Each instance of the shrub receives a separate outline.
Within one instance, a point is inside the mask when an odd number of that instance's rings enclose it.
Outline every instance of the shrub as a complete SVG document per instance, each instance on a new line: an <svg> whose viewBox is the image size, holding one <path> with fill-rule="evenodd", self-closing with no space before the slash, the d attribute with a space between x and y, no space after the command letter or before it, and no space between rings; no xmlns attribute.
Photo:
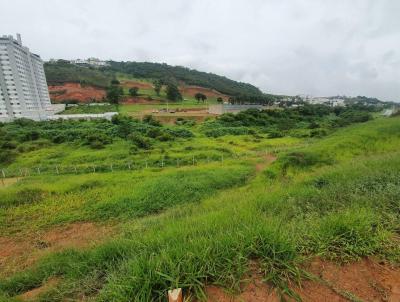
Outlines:
<svg viewBox="0 0 400 302"><path fill-rule="evenodd" d="M130 134L128 138L133 144L139 148L144 149L151 149L151 143L149 139L139 134L135 133L131 134Z"/></svg>
<svg viewBox="0 0 400 302"><path fill-rule="evenodd" d="M5 192L1 195L0 196L0 207L6 207L17 206L25 204L30 204L35 203L40 201L46 196L46 192L38 188L24 188L18 191Z"/></svg>
<svg viewBox="0 0 400 302"><path fill-rule="evenodd" d="M85 140L85 144L90 146L93 149L100 149L104 148L105 145L112 143L112 141L111 137L103 133L90 133L86 135Z"/></svg>
<svg viewBox="0 0 400 302"><path fill-rule="evenodd" d="M288 167L303 168L311 167L320 164L331 164L334 162L333 161L330 157L321 155L322 154L311 152L306 152L302 151L304 152L292 152L285 155L280 159L283 168L285 171Z"/></svg>

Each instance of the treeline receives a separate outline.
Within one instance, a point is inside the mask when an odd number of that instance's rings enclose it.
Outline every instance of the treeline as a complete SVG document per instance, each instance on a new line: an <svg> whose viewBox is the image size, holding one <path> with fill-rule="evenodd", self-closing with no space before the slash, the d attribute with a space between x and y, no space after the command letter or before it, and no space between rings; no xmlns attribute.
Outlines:
<svg viewBox="0 0 400 302"><path fill-rule="evenodd" d="M222 93L229 95L237 95L241 94L246 95L261 95L262 93L258 88L250 84L235 81L219 75L199 71L179 66L173 66L165 64L145 62L117 62L111 61L109 67L104 68L104 70L110 70L110 71L126 73L138 78L148 78L166 80L173 78L179 81L182 81L189 85L194 85L214 89Z"/></svg>
<svg viewBox="0 0 400 302"><path fill-rule="evenodd" d="M180 138L189 138L193 136L192 132L184 128L169 128L163 126L151 116L144 117L142 121L137 120L130 117L120 116L114 116L111 122L106 120L76 121L71 120L61 121L49 121L37 122L26 119L18 119L11 123L3 124L0 123L0 164L8 164L14 161L18 154L35 150L47 147L53 144L72 143L89 147L93 149L101 149L115 140L119 139L125 140L131 143L131 152L135 152L139 149L151 149L157 142L170 141Z"/></svg>
<svg viewBox="0 0 400 302"><path fill-rule="evenodd" d="M91 85L103 88L105 88L109 86L110 81L114 78L113 73L104 71L97 68L91 67L83 67L68 63L70 61L60 60L56 61L58 62L45 63L44 68L48 84L51 85L56 85L61 84L67 82L72 82Z"/></svg>

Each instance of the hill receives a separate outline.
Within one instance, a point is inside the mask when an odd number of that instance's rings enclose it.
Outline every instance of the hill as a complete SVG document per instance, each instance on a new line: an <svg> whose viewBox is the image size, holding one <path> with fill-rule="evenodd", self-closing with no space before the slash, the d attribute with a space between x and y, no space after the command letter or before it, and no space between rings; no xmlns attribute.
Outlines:
<svg viewBox="0 0 400 302"><path fill-rule="evenodd" d="M110 82L114 77L113 73L107 72L96 68L88 67L83 67L71 64L67 61L63 60L58 60L57 62L47 63L44 64L44 68L48 85L57 85L65 83L78 83L100 87L105 88L109 86Z"/></svg>
<svg viewBox="0 0 400 302"><path fill-rule="evenodd" d="M194 85L214 89L224 94L231 95L244 94L257 95L261 95L262 93L258 88L250 84L235 81L219 75L199 71L179 66L172 66L165 64L145 62L117 62L111 61L108 69L117 72L122 72L133 76L139 78L167 79L172 77L189 85Z"/></svg>
<svg viewBox="0 0 400 302"><path fill-rule="evenodd" d="M183 67L164 64L144 62L120 62L110 61L110 67L97 68L78 66L63 60L59 61L45 64L45 71L47 79L49 85L56 85L69 82L92 85L105 88L109 86L111 80L121 74L130 77L142 79L147 79L150 81L157 79L163 80L172 78L187 85L198 86L205 88L213 89L223 94L232 95L244 94L259 95L263 95L259 89L252 85L235 81L219 75L199 71Z"/></svg>

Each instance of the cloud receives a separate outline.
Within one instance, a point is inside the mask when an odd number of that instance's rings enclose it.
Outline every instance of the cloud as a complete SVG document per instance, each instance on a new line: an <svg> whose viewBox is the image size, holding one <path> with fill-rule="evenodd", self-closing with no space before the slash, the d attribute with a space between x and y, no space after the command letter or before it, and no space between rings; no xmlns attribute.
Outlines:
<svg viewBox="0 0 400 302"><path fill-rule="evenodd" d="M387 100L400 100L400 20L398 16L400 1L384 0L329 0L325 1L313 0L153 0L146 1L132 0L103 1L88 0L84 1L38 0L34 2L27 0L0 0L0 27L3 34L21 33L25 44L44 58L81 58L93 56L105 59L165 62L217 73L241 81L247 81L270 93L329 95L345 94L350 95L368 95Z"/></svg>

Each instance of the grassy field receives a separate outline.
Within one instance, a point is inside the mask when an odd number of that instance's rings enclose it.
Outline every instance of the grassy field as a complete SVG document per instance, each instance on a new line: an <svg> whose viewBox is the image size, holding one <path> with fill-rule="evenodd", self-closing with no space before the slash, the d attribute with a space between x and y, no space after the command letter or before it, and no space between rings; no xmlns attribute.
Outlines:
<svg viewBox="0 0 400 302"><path fill-rule="evenodd" d="M159 160L161 156L170 160L163 168L154 166L138 170L58 175L54 174L25 177L17 182L0 188L0 228L2 236L8 240L34 237L64 226L80 223L93 223L113 230L113 236L104 238L89 248L71 247L49 253L26 264L0 266L0 300L16 302L23 293L56 280L35 298L40 301L164 301L166 290L181 287L193 296L203 300L205 286L213 284L238 292L251 261L257 261L265 279L280 292L298 299L290 284L309 278L302 266L308 259L318 257L339 262L350 262L370 255L400 265L400 252L398 238L400 215L400 118L378 118L368 122L340 128L322 137L286 137L273 138L260 134L205 136L200 124L191 128L195 137L159 143L150 151L143 150L130 155L128 142L117 140L99 150L66 143L20 154L8 168L33 167L40 165L94 165ZM203 158L193 166L176 167L175 159ZM213 156L216 160L208 163L205 159ZM224 161L218 160L222 155L226 156Z"/></svg>

